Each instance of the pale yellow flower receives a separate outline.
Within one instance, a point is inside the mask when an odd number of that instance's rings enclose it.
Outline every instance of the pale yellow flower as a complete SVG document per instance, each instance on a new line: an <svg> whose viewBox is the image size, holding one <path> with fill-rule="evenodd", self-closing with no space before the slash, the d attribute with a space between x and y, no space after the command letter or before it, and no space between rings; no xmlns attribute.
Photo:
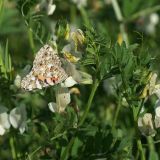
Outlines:
<svg viewBox="0 0 160 160"><path fill-rule="evenodd" d="M145 113L143 116L138 118L138 126L141 133L146 136L155 136L155 132L156 133L154 129L152 117L152 114L148 113Z"/></svg>
<svg viewBox="0 0 160 160"><path fill-rule="evenodd" d="M71 101L70 94L68 88L64 88L60 87L56 90L56 102L51 102L48 104L49 108L52 112L56 112L60 113L64 112L64 111L66 107L70 102Z"/></svg>
<svg viewBox="0 0 160 160"><path fill-rule="evenodd" d="M7 113L8 109L6 107L0 106L0 134L1 136L5 134L6 132L10 127L9 119L9 115Z"/></svg>
<svg viewBox="0 0 160 160"><path fill-rule="evenodd" d="M27 125L27 114L25 106L20 106L18 107L17 107L11 110L10 114L9 115L9 120L11 124L15 129L19 129L19 130L21 134L24 133L25 129L26 131Z"/></svg>

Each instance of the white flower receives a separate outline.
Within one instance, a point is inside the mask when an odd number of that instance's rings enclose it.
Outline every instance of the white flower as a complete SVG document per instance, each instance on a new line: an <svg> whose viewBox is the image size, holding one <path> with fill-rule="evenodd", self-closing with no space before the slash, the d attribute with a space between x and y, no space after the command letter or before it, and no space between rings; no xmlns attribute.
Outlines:
<svg viewBox="0 0 160 160"><path fill-rule="evenodd" d="M61 87L71 87L75 85L76 84L78 83L72 78L74 77L69 76L71 77L68 77L62 84L61 82Z"/></svg>
<svg viewBox="0 0 160 160"><path fill-rule="evenodd" d="M79 70L79 73L81 77L81 80L80 78L78 82L81 84L92 84L93 83L92 76L89 74L85 72Z"/></svg>
<svg viewBox="0 0 160 160"><path fill-rule="evenodd" d="M156 102L155 107L155 127L158 128L160 127L160 100L159 98Z"/></svg>
<svg viewBox="0 0 160 160"><path fill-rule="evenodd" d="M155 104L155 115L159 117L160 117L160 99L158 99Z"/></svg>
<svg viewBox="0 0 160 160"><path fill-rule="evenodd" d="M70 102L71 101L70 94L68 87L71 87L78 83L89 84L93 83L92 82L92 77L88 74L84 72L82 72L76 69L76 66L68 61L69 60L62 59L62 62L64 66L64 68L66 72L69 77L62 83L59 85L62 86L58 88L56 92L56 102L57 103L53 102L48 103L49 109L53 112L60 112L58 113L64 112L64 111L66 107Z"/></svg>
<svg viewBox="0 0 160 160"><path fill-rule="evenodd" d="M141 133L146 136L155 136L155 132L156 133L154 129L152 117L152 114L148 113L145 113L143 116L138 118L138 126Z"/></svg>
<svg viewBox="0 0 160 160"><path fill-rule="evenodd" d="M71 38L74 43L75 49L76 51L78 48L78 47L83 45L85 41L85 37L83 31L81 29L77 29L76 31L71 32Z"/></svg>
<svg viewBox="0 0 160 160"><path fill-rule="evenodd" d="M57 112L59 113L64 112L64 111L66 107L70 102L71 101L70 94L68 88L63 88L59 87L56 92L56 104L55 102L51 102L48 104L49 108L52 112Z"/></svg>
<svg viewBox="0 0 160 160"><path fill-rule="evenodd" d="M77 4L78 9L79 8L87 6L87 0L72 0L73 2L73 3Z"/></svg>
<svg viewBox="0 0 160 160"><path fill-rule="evenodd" d="M142 30L146 32L146 34L153 35L154 35L156 30L156 26L159 22L159 15L157 13L153 13L148 16L143 16L139 18L137 27Z"/></svg>
<svg viewBox="0 0 160 160"><path fill-rule="evenodd" d="M150 18L150 23L153 25L157 25L159 22L159 15L157 13L154 13L150 14L149 20Z"/></svg>
<svg viewBox="0 0 160 160"><path fill-rule="evenodd" d="M64 82L60 84L62 86L58 88L56 92L56 104L55 102L51 102L48 104L49 108L52 112L60 112L58 113L64 112L64 111L66 107L70 102L71 101L70 97L70 93L68 87L71 87L78 83L89 84L93 83L92 82L92 77L88 74L87 73L76 70L75 65L71 64L70 65L69 69L68 67L68 72L66 71L69 75L73 75L71 76L69 76Z"/></svg>
<svg viewBox="0 0 160 160"><path fill-rule="evenodd" d="M45 10L47 14L48 15L52 15L54 12L56 8L56 6L57 5L53 4L53 0L47 0L49 1L43 0L41 0L41 2L37 4L35 8L35 12L40 12L38 11Z"/></svg>
<svg viewBox="0 0 160 160"><path fill-rule="evenodd" d="M7 129L8 130L10 128L9 117L7 113L8 109L6 107L0 106L0 135L4 135Z"/></svg>
<svg viewBox="0 0 160 160"><path fill-rule="evenodd" d="M72 63L76 63L81 57L82 59L82 53L83 55L82 49L84 45L85 41L85 37L83 31L80 29L78 29L72 28L69 35L70 35L69 38L69 44L65 45L62 50L62 54L63 53L65 58L70 62Z"/></svg>
<svg viewBox="0 0 160 160"><path fill-rule="evenodd" d="M115 77L112 77L103 81L103 87L105 91L106 93L107 91L107 94L111 95L115 94L115 86L116 82Z"/></svg>
<svg viewBox="0 0 160 160"><path fill-rule="evenodd" d="M154 119L155 125L156 128L160 128L160 117L159 116L155 116L155 121Z"/></svg>
<svg viewBox="0 0 160 160"><path fill-rule="evenodd" d="M82 84L91 84L93 83L92 76L85 72L79 71L81 70L76 69L76 66L68 61L66 60L63 61L64 68L66 72L69 76L63 84L62 82L62 86L64 87L69 87L69 86L71 87L77 83ZM65 85L66 83L66 86Z"/></svg>
<svg viewBox="0 0 160 160"><path fill-rule="evenodd" d="M48 106L51 112L52 110L53 114L54 112L58 112L57 106L55 102L50 102L49 101Z"/></svg>
<svg viewBox="0 0 160 160"><path fill-rule="evenodd" d="M151 35L155 34L155 25L151 24L153 23L148 23L150 24L146 25L145 29L147 34Z"/></svg>
<svg viewBox="0 0 160 160"><path fill-rule="evenodd" d="M62 50L63 56L64 54L65 60L66 58L69 62L74 63L78 62L82 57L82 52L76 50L75 45L75 43L71 41L70 44L65 45L63 49Z"/></svg>
<svg viewBox="0 0 160 160"><path fill-rule="evenodd" d="M138 124L139 128L143 135L150 135L154 136L156 132L155 131L153 126L152 115L149 113L145 113L143 117L139 117L138 122ZM154 120L155 128L160 128L160 99L158 99L155 104L155 116Z"/></svg>
<svg viewBox="0 0 160 160"><path fill-rule="evenodd" d="M151 73L149 76L149 82L144 89L140 97L144 98L148 98L147 97L152 95L155 94L160 98L160 84L156 84L157 78L157 74L155 73ZM149 90L149 95L148 93Z"/></svg>
<svg viewBox="0 0 160 160"><path fill-rule="evenodd" d="M47 7L47 15L52 15L54 12L56 8L56 6L57 5L53 4L53 0L50 0Z"/></svg>
<svg viewBox="0 0 160 160"><path fill-rule="evenodd" d="M21 107L17 107L13 109L12 109L9 115L9 120L12 126L17 129L18 128L21 134L24 133L25 130L27 126L27 114L25 106L19 106Z"/></svg>
<svg viewBox="0 0 160 160"><path fill-rule="evenodd" d="M160 83L156 84L157 79L157 75L155 72L151 77L149 84L149 93L150 95L155 94L156 94L157 97L160 98L160 84L158 84Z"/></svg>

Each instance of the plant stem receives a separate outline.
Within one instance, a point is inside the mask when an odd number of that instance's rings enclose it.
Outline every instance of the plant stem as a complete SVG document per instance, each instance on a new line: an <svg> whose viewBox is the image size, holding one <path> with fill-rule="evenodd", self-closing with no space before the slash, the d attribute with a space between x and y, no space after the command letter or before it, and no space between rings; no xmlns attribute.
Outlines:
<svg viewBox="0 0 160 160"><path fill-rule="evenodd" d="M115 127L119 113L121 106L121 95L118 100L118 104L115 115L113 120L112 129L112 131Z"/></svg>
<svg viewBox="0 0 160 160"><path fill-rule="evenodd" d="M150 152L151 151L155 151L154 142L152 137L150 136L147 137L147 139Z"/></svg>
<svg viewBox="0 0 160 160"><path fill-rule="evenodd" d="M76 10L75 6L71 5L70 14L70 18L72 23L74 23L76 18Z"/></svg>
<svg viewBox="0 0 160 160"><path fill-rule="evenodd" d="M67 159L69 155L67 154L69 153L74 142L76 137L72 137L68 145L67 146L67 147L64 151L60 159L61 160L66 160Z"/></svg>
<svg viewBox="0 0 160 160"><path fill-rule="evenodd" d="M97 89L99 85L99 81L96 79L93 84L90 96L89 97L86 108L84 114L83 114L81 119L78 125L79 126L81 126L85 120L90 109L94 96Z"/></svg>
<svg viewBox="0 0 160 160"><path fill-rule="evenodd" d="M45 146L39 146L39 147L35 149L32 153L28 154L28 158L31 159L38 151L44 147ZM67 133L65 130L64 132L59 134L54 137L50 138L50 141L52 141L61 137Z"/></svg>
<svg viewBox="0 0 160 160"><path fill-rule="evenodd" d="M128 36L126 32L124 18L123 17L118 3L117 0L111 0L114 11L117 19L120 23L120 31L122 35L123 39L128 47L129 43Z"/></svg>
<svg viewBox="0 0 160 160"><path fill-rule="evenodd" d="M85 25L88 26L90 26L89 19L87 14L84 8L82 7L80 7L79 10Z"/></svg>
<svg viewBox="0 0 160 160"><path fill-rule="evenodd" d="M34 49L34 48L31 47L35 47L34 46L33 35L38 39L36 40L40 40L38 41L43 45L44 45L43 41L41 39L38 35L38 34L35 33L30 26L27 20L25 19L27 19L24 13L24 6L28 4L26 3L30 3L28 2L30 1L26 0L23 4L21 8L21 13L25 21L26 27L27 25L29 32L28 30L28 34L31 34L32 32L32 35L29 35L29 40L30 42L31 48ZM30 39L31 37L30 36L32 36L32 39Z"/></svg>
<svg viewBox="0 0 160 160"><path fill-rule="evenodd" d="M78 125L78 127L82 125L84 122L87 116L91 106L95 93L99 85L99 83L98 79L96 79L93 84L90 96L89 97L86 108L84 114L83 114L81 119ZM62 155L60 159L61 160L66 160L69 155L68 154L71 149L72 146L74 142L76 137L72 137L68 145Z"/></svg>
<svg viewBox="0 0 160 160"><path fill-rule="evenodd" d="M36 150L35 150L30 154L28 154L28 158L31 159L35 153L39 151L41 148L42 150L42 146L38 146L40 147L36 148Z"/></svg>
<svg viewBox="0 0 160 160"><path fill-rule="evenodd" d="M67 134L67 131L63 131L65 132L59 134L54 137L53 136L50 140L52 141Z"/></svg>
<svg viewBox="0 0 160 160"><path fill-rule="evenodd" d="M16 151L14 142L14 138L15 137L11 136L9 142L10 140L10 146L12 155L12 159L15 160L17 159Z"/></svg>
<svg viewBox="0 0 160 160"><path fill-rule="evenodd" d="M28 35L30 46L33 52L35 52L35 47L33 37L33 33L31 29L29 27L28 29Z"/></svg>
<svg viewBox="0 0 160 160"><path fill-rule="evenodd" d="M113 9L114 9L116 16L117 20L119 21L123 21L123 17L118 3L117 0L112 0Z"/></svg>
<svg viewBox="0 0 160 160"><path fill-rule="evenodd" d="M140 138L138 138L137 141L137 145L141 155L141 160L145 160L145 156L142 145Z"/></svg>
<svg viewBox="0 0 160 160"><path fill-rule="evenodd" d="M3 0L1 1L0 2L0 17L1 15L3 10L4 4L4 0ZM2 19L2 18L1 17L1 19ZM1 22L1 21L0 20L0 22Z"/></svg>
<svg viewBox="0 0 160 160"><path fill-rule="evenodd" d="M141 16L145 16L152 13L160 10L160 5L156 5L158 6L155 6L151 8L147 8L138 12L134 14L129 18L125 20L125 22L129 22L133 21L139 17Z"/></svg>
<svg viewBox="0 0 160 160"><path fill-rule="evenodd" d="M138 109L134 108L134 106L132 106L133 112L134 124L136 135L136 140L138 149L141 156L141 160L145 160L145 156L142 145L141 140L139 136L137 122L138 117L137 119L137 117L138 113L137 115L137 110Z"/></svg>

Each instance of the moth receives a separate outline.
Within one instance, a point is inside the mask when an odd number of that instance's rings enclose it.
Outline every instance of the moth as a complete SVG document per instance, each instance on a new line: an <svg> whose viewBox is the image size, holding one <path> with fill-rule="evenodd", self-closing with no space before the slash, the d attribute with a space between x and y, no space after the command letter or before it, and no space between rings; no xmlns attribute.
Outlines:
<svg viewBox="0 0 160 160"><path fill-rule="evenodd" d="M58 84L62 82L68 78L68 76L64 69L62 68L62 64L58 55L57 50L54 49L50 46L46 44L38 51L33 62L33 66L29 74L28 74L22 79L21 84L21 88L31 91L35 89L41 89L45 87L52 86Z"/></svg>

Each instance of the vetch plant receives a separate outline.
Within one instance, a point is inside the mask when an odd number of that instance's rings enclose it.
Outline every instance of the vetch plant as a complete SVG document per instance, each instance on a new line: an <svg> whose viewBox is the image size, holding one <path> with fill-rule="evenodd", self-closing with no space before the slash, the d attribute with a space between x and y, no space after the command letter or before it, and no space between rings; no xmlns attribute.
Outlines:
<svg viewBox="0 0 160 160"><path fill-rule="evenodd" d="M124 42L120 46L118 43L114 44L111 44L108 39L104 38L93 29L95 28L86 28L84 32L79 29L76 31L70 33L69 25L64 22L59 22L56 28L56 37L55 41L45 45L38 51L33 62L33 66L30 72L22 78L21 84L21 88L27 91L34 91L33 96L37 91L49 88L54 87L55 102L54 100L48 102L49 109L56 114L60 114L62 118L64 113L67 111L67 106L71 104L72 102L69 88L75 85L87 84L91 84L91 91L83 113L81 110L79 113L75 107L73 115L76 116L72 125L73 129L77 128L77 131L72 133L73 135L71 139L68 139L68 145L63 149L60 157L62 160L70 157L69 151L76 142L78 137L77 137L76 133L80 129L85 127L96 92L104 80L111 78L114 78L115 82L115 89L117 104L115 114L111 128L111 134L113 134L116 129L118 116L123 103L123 99L125 99L127 104L126 106L130 108L133 117L135 132L137 139L137 144L142 157L144 156L138 126L143 135L148 131L148 135L152 134L154 130L152 122L152 114L146 114L143 118L139 118L140 112L143 107L145 101L147 101L147 96L157 92L158 88L156 84L156 74L151 75L151 60L149 56L142 56L147 53L144 51L138 55L134 51L138 48L138 44L131 45L127 47ZM20 130L20 133L24 133L27 127L27 114L24 106L12 109L9 115L10 124L15 128ZM47 132L49 132L45 124L41 124ZM20 82L20 77L16 78L15 85L17 85L16 81ZM81 71L81 68L85 69L88 73Z"/></svg>
<svg viewBox="0 0 160 160"><path fill-rule="evenodd" d="M27 114L26 110L24 106L17 107L12 109L8 115L7 111L8 113L8 109L6 107L2 107L1 105L1 115L0 113L1 128L0 126L1 130L0 135L4 135L7 130L9 131L10 126L14 126L12 127L19 130L21 134L26 130L27 124Z"/></svg>
<svg viewBox="0 0 160 160"><path fill-rule="evenodd" d="M52 112L64 112L64 111L66 107L71 101L69 90L66 88L59 88L55 94L56 94L56 104L55 102L51 102L48 104L49 108Z"/></svg>
<svg viewBox="0 0 160 160"><path fill-rule="evenodd" d="M150 135L155 136L155 132L153 124L152 116L153 115L149 113L145 113L143 117L139 117L138 122L138 126L140 130L143 135L148 135L146 136Z"/></svg>
<svg viewBox="0 0 160 160"><path fill-rule="evenodd" d="M137 136L137 145L141 153L142 158L144 155L141 142L138 133L138 126L141 127L141 132L143 129L143 134L147 130L154 130L151 120L152 117L148 115L138 121L139 114L144 104L144 100L146 97L147 92L143 93L147 90L149 90L149 94L153 94L154 91L153 84L155 80L155 74L150 79L150 56L145 57L145 59L143 55L135 55L134 50L139 46L135 45L137 44L126 47L125 43L119 44L112 45L108 45L109 41L100 35L92 28L87 28L83 36L82 30L77 30L77 32L71 33L71 42L69 39L69 25L60 22L58 27L57 25L57 38L54 44L56 44L56 48L52 48L51 46L47 45L40 49L35 58L31 72L22 79L21 86L23 88L30 91L43 88L52 86L57 85L57 89L55 93L56 97L56 102L49 102L48 106L49 106L50 111L60 113L65 111L67 105L71 102L69 90L65 87L72 87L72 86L82 82L87 82L92 83L92 89L84 112L81 116L77 127L80 128L84 125L86 119L90 111L95 94L100 84L106 79L113 77L115 77L117 85L115 89L117 93L118 99L118 107L116 111L112 126L112 131L116 130L116 125L118 116L122 103L122 99L126 99L129 107L132 111L133 115L133 119L135 127L135 131ZM73 136L65 149L62 154L61 159L65 159L69 156L68 151L73 144L74 144L76 140L76 136ZM87 68L91 71L92 79L90 75L82 72L76 69L76 64ZM68 40L73 46L74 50L67 50L63 48ZM77 60L74 58L76 51L81 52L81 57ZM62 53L58 57L58 52ZM144 61L139 61L142 57ZM83 80L85 78L89 79L87 81ZM84 43L84 47L78 47L83 45ZM146 129L145 131L145 127L149 127ZM142 54L146 54L145 52Z"/></svg>
<svg viewBox="0 0 160 160"><path fill-rule="evenodd" d="M0 134L1 136L5 134L5 133L10 127L9 119L9 115L7 114L7 110L8 111L6 107L1 106L0 109Z"/></svg>
<svg viewBox="0 0 160 160"><path fill-rule="evenodd" d="M92 159L123 159L127 160L132 159L138 160L139 159L159 159L160 154L159 149L160 107L159 62L158 58L159 52L159 12L160 8L158 0L151 0L144 3L140 0L136 1L124 0L126 1L110 0L106 1L96 0L91 1L83 0L45 0L36 1L26 0L16 1L2 0L0 3L0 63L0 143L1 147L0 154L1 159L14 159L12 160L25 159L29 160L36 159L57 159L64 160L71 159L75 160Z"/></svg>

